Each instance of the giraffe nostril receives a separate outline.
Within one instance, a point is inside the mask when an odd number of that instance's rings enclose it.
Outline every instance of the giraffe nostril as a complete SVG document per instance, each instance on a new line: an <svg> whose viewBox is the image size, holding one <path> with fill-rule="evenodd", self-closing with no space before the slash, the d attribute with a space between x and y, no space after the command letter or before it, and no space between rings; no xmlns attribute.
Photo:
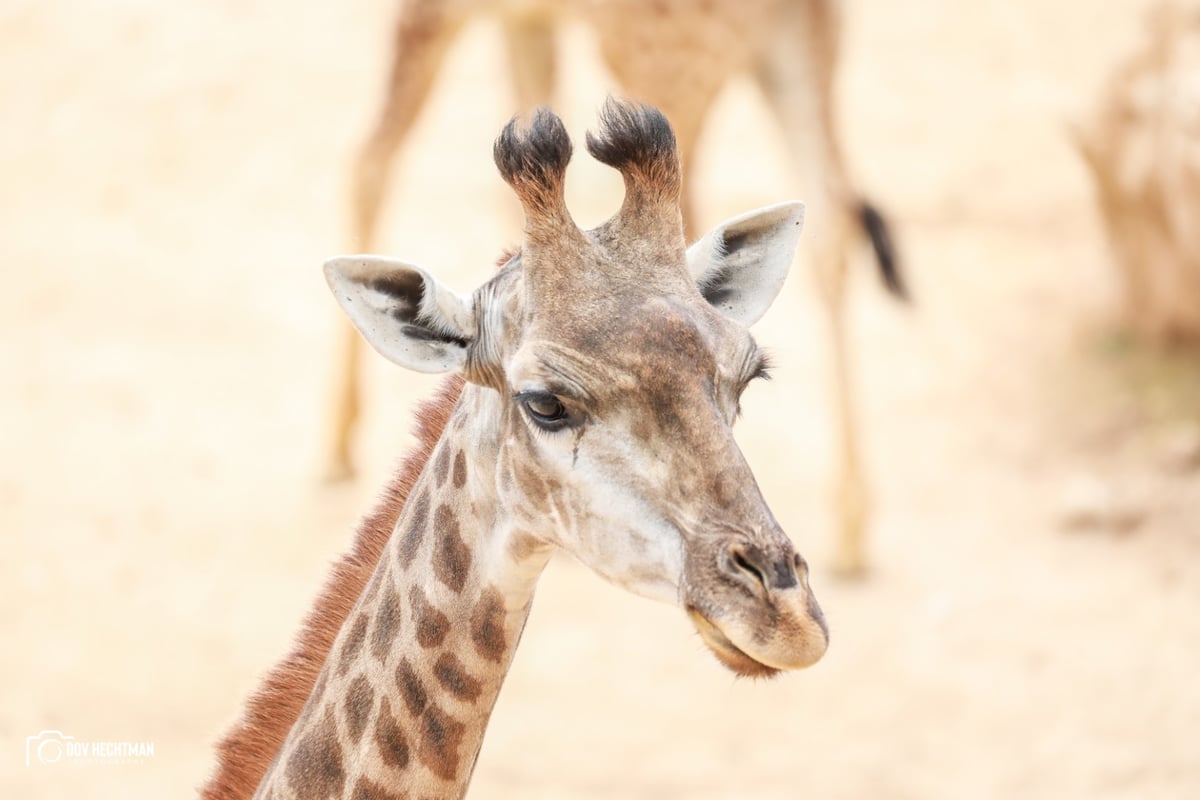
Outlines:
<svg viewBox="0 0 1200 800"><path fill-rule="evenodd" d="M806 583L809 569L806 561L798 552L794 555L793 564L795 573L801 583Z"/></svg>
<svg viewBox="0 0 1200 800"><path fill-rule="evenodd" d="M802 583L808 566L798 554L773 558L756 547L739 544L728 545L720 561L722 568L729 574L755 590L760 588L767 592L790 589Z"/></svg>
<svg viewBox="0 0 1200 800"><path fill-rule="evenodd" d="M738 545L730 545L726 551L726 558L721 559L721 566L734 577L753 587L768 591L770 587L769 580L766 570L762 568L752 554Z"/></svg>

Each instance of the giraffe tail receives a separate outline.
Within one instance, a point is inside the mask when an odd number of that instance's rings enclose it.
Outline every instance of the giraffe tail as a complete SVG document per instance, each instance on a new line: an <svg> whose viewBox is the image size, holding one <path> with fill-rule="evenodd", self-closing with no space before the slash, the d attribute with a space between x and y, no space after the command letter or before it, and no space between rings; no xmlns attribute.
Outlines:
<svg viewBox="0 0 1200 800"><path fill-rule="evenodd" d="M894 242L889 223L879 210L869 202L864 199L859 201L857 217L871 243L875 253L881 277L888 291L899 300L910 301L911 297L905 281L901 272L898 254Z"/></svg>

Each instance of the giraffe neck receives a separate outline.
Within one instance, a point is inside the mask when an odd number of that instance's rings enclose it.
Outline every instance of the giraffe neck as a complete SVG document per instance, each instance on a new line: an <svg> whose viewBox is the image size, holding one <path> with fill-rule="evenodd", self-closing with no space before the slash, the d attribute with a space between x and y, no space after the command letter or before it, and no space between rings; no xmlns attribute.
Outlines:
<svg viewBox="0 0 1200 800"><path fill-rule="evenodd" d="M495 420L495 393L468 386L431 459L417 481L370 582L341 629L303 711L261 783L256 798L324 798L461 797L465 793L484 732L529 611L537 579L549 556L549 549L521 536L497 507L495 494L498 445L477 420Z"/></svg>

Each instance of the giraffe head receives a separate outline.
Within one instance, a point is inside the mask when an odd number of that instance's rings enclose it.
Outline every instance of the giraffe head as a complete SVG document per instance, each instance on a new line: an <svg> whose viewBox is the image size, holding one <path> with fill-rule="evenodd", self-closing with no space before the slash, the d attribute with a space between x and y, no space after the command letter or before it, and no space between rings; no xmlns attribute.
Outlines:
<svg viewBox="0 0 1200 800"><path fill-rule="evenodd" d="M417 266L372 256L339 257L326 264L326 275L339 302L370 343L389 360L421 372L460 371L475 388L476 412L496 434L495 492L513 550L551 545L565 549L606 579L635 592L681 605L716 656L738 674L760 676L815 663L828 646L825 622L808 584L808 568L769 509L732 434L742 392L766 371L766 359L746 328L763 315L783 285L803 223L800 203L779 204L728 220L686 248L679 207L680 175L673 132L659 111L609 100L603 111L599 133L586 138L591 155L622 172L627 192L620 211L597 229L580 231L565 206L562 182L573 147L558 117L540 110L526 129L511 122L496 142L495 162L526 210L523 248L469 298L459 297Z"/></svg>

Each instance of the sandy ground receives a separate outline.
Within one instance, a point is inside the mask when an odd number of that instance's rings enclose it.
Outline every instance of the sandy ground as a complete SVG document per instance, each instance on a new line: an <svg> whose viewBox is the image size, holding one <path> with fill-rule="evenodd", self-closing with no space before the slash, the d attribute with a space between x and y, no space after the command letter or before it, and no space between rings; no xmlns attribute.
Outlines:
<svg viewBox="0 0 1200 800"><path fill-rule="evenodd" d="M470 795L474 798L1186 798L1200 795L1200 475L1172 465L1172 452L1197 418L1195 360L1152 358L1105 331L1118 297L1081 169L1064 136L1064 122L1093 95L1108 64L1135 40L1140 3L1010 2L850 4L842 88L848 149L864 182L896 217L919 306L908 311L890 304L862 264L850 311L869 468L877 496L871 579L847 585L829 577L831 466L824 329L811 282L800 267L756 335L777 352L777 380L752 391L739 435L777 514L816 567L814 583L833 627L834 646L817 668L768 683L736 682L708 656L680 612L627 596L566 559L552 564L492 723ZM386 0L335 3L10 0L0 8L0 363L0 598L0 795L9 798L187 797L211 769L211 748L262 671L282 654L324 573L407 441L409 408L433 383L373 363L362 477L334 490L316 483L319 420L333 309L318 273L322 258L345 248L345 177L353 145L374 112L393 10ZM495 30L485 22L466 32L397 173L386 250L431 267L463 291L482 280L500 248L514 241L518 218L490 162L490 142L511 110ZM785 147L748 86L735 85L721 101L705 144L703 213L710 221L804 191L787 178ZM138 764L26 768L25 738L51 728L82 740L151 740L155 754ZM563 114L581 136L607 88L586 31L567 30ZM1065 532L1060 520L1064 498L1095 483L1142 518L1132 532ZM619 202L619 181L579 159L569 194L582 222L601 221Z"/></svg>

